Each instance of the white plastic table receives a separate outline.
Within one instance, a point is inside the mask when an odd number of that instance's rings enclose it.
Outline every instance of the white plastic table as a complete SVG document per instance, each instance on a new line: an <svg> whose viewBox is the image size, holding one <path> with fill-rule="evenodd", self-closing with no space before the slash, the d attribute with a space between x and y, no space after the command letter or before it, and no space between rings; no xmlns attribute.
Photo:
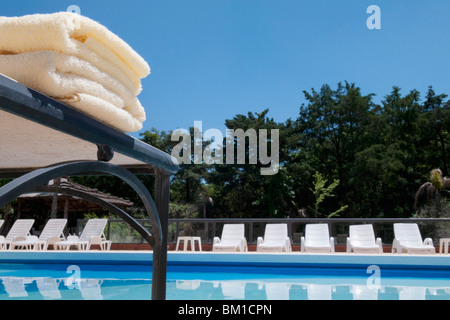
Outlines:
<svg viewBox="0 0 450 320"><path fill-rule="evenodd" d="M201 237L185 236L181 236L183 237L178 237L177 240L176 251L178 251L180 241L183 241L183 251L187 251L187 248L190 241L191 247L191 251L195 251L195 241L197 241L199 246L199 251L202 251Z"/></svg>
<svg viewBox="0 0 450 320"><path fill-rule="evenodd" d="M439 252L442 253L448 254L448 249L450 241L450 238L442 238L441 237L440 242Z"/></svg>

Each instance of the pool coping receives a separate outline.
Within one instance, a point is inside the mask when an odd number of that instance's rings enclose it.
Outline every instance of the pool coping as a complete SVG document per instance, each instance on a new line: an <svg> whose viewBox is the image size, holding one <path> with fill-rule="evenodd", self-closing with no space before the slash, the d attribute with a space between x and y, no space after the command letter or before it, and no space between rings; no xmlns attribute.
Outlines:
<svg viewBox="0 0 450 320"><path fill-rule="evenodd" d="M312 267L316 266L335 267L354 267L374 265L385 266L392 268L437 269L450 270L450 255L442 254L392 254L388 253L376 254L332 253L328 254L318 253L261 253L257 252L235 253L200 252L180 252L168 251L168 266L193 266L197 265L265 267ZM74 264L114 264L137 265L152 265L153 251L90 251L86 252L74 251L2 251L0 255L0 263L54 263L63 264L67 263Z"/></svg>

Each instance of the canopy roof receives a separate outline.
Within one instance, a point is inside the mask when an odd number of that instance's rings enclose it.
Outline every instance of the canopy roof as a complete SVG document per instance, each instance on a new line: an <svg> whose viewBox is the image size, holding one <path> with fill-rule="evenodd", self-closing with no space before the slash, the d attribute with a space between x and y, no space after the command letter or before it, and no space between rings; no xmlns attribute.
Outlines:
<svg viewBox="0 0 450 320"><path fill-rule="evenodd" d="M57 185L62 188L80 191L108 202L120 208L125 208L133 206L133 202L119 197L104 193L96 189L87 187L76 183L64 178L63 177ZM46 192L36 192L32 193L28 193L21 195L18 199L21 212L34 211L36 205L36 201L41 201L44 206L50 208L53 200L53 194ZM77 197L58 194L58 211L63 211L65 208L67 199L68 210L73 212L78 211L86 212L91 209L95 209L99 208L96 204ZM49 186L53 186L54 182L53 179L49 184Z"/></svg>
<svg viewBox="0 0 450 320"><path fill-rule="evenodd" d="M148 173L155 169L161 169L174 174L179 168L171 156L127 134L110 127L86 115L0 74L0 177L14 177L33 170L62 162L82 160L97 160L97 145L106 145L115 151L111 163L123 166L135 172Z"/></svg>

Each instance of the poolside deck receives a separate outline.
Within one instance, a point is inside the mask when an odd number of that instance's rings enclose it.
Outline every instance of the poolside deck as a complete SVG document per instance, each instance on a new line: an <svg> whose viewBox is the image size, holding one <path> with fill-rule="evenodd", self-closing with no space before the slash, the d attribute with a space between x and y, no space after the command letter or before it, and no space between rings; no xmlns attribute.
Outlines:
<svg viewBox="0 0 450 320"><path fill-rule="evenodd" d="M365 269L372 264L386 270L403 270L438 271L450 274L450 254L394 254L390 253L376 254L360 254L339 252L327 254L319 253L303 253L299 252L285 253L261 253L257 252L235 253L220 253L208 251L200 252L168 251L168 266L222 266L289 268L326 268ZM152 265L153 252L148 250L130 251L101 251L93 250L85 252L79 251L22 251L6 251L0 252L0 263L44 263L67 264L91 264Z"/></svg>

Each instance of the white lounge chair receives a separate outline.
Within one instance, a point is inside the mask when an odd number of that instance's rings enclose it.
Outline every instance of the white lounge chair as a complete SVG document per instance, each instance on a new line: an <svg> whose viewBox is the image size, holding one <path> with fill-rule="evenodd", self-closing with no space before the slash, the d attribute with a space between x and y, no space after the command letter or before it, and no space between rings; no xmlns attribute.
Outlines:
<svg viewBox="0 0 450 320"><path fill-rule="evenodd" d="M420 231L416 223L394 223L394 239L392 247L392 252L403 253L403 252L412 253L435 253L436 251L431 238L426 238L423 242Z"/></svg>
<svg viewBox="0 0 450 320"><path fill-rule="evenodd" d="M374 253L382 253L383 251L381 238L375 238L374 230L373 225L369 224L364 224L360 225L351 225L349 228L349 236L347 239L347 253L353 252Z"/></svg>
<svg viewBox="0 0 450 320"><path fill-rule="evenodd" d="M21 248L39 250L47 250L49 245L53 245L57 242L65 240L63 233L65 227L67 223L67 219L50 219L46 224L39 237L35 236L27 236L26 240L18 241L13 241L11 244L11 249L15 249L16 247Z"/></svg>
<svg viewBox="0 0 450 320"><path fill-rule="evenodd" d="M307 224L305 227L305 236L301 238L301 252L335 252L334 238L329 236L329 231L328 224L322 223L317 224Z"/></svg>
<svg viewBox="0 0 450 320"><path fill-rule="evenodd" d="M225 224L223 228L221 238L217 237L214 237L213 242L213 251L230 251L235 252L237 251L244 252L248 251L246 238L245 237L245 229L244 224Z"/></svg>
<svg viewBox="0 0 450 320"><path fill-rule="evenodd" d="M90 250L92 245L99 245L102 250L110 250L111 245L111 241L107 240L104 234L104 230L106 226L107 219L90 219L86 224L80 236L68 236L66 241L60 241L55 243L55 249L64 250L62 249L69 250L71 246L76 246L78 250Z"/></svg>
<svg viewBox="0 0 450 320"><path fill-rule="evenodd" d="M26 240L26 237L30 235L30 231L35 221L34 219L17 219L9 231L6 237L0 235L0 249L3 250L9 249L12 242L17 241Z"/></svg>
<svg viewBox="0 0 450 320"><path fill-rule="evenodd" d="M265 228L265 232L264 237L258 237L257 242L257 251L263 251L290 252L292 251L290 238L288 236L287 224L267 224Z"/></svg>

